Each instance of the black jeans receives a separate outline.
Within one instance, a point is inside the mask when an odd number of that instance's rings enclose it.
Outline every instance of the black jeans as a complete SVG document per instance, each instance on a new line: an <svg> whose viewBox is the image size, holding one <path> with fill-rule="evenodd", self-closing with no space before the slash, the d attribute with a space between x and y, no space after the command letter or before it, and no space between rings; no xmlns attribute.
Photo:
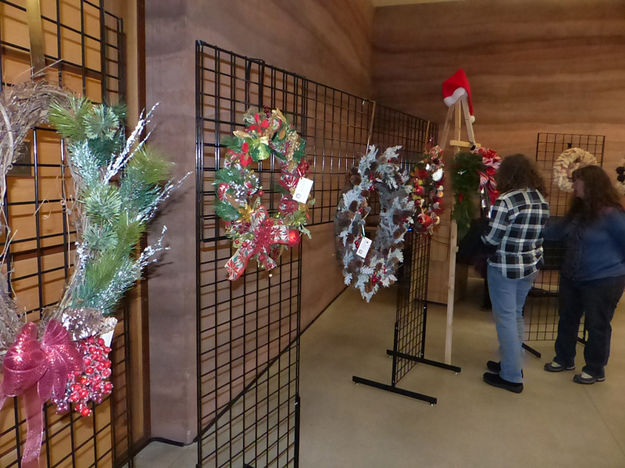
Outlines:
<svg viewBox="0 0 625 468"><path fill-rule="evenodd" d="M554 361L564 366L574 365L576 350L576 344L580 321L583 314L585 315L585 325L588 332L588 337L584 352L584 356L586 364L582 370L592 376L602 379L605 375L604 368L608 361L612 328L610 323L613 317L616 306L622 295L625 288L625 276L578 282L561 276L559 290L559 313L558 334L555 345L556 356Z"/></svg>

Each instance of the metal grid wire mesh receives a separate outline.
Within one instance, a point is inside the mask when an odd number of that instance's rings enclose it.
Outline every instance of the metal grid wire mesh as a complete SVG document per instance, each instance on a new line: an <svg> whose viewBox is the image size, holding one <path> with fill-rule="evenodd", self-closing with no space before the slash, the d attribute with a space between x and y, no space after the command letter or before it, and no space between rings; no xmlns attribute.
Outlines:
<svg viewBox="0 0 625 468"><path fill-rule="evenodd" d="M242 126L242 116L249 106L280 108L297 128L303 125L303 80L297 76L203 43L198 43L196 49L197 95L197 135L198 241L197 250L198 330L198 458L201 466L289 466L296 461L296 403L298 387L298 374L301 248L292 249L281 256L279 266L269 273L248 268L239 281L232 283L226 277L222 266L231 255L231 241L226 238L213 209L215 196L212 184L216 172L221 166L221 138ZM265 191L264 202L270 211L274 211L281 195L272 189L279 178L279 167L273 159L259 164L258 173Z"/></svg>
<svg viewBox="0 0 625 468"><path fill-rule="evenodd" d="M394 352L424 358L427 306L427 291L431 235L410 231L407 236L404 251L404 261L399 279L396 319L395 323ZM416 365L416 361L393 356L392 384L394 385Z"/></svg>
<svg viewBox="0 0 625 468"><path fill-rule="evenodd" d="M197 190L198 392L198 457L202 466L296 466L298 445L298 396L301 259L300 247L282 255L279 266L269 274L249 266L241 279L233 283L227 280L222 266L233 253L213 208L215 197L213 184L215 172L221 167L221 138L242 127L242 116L249 107L281 109L306 140L306 153L311 166L310 177L314 180L313 193L316 202L311 214L311 225L332 223L348 170L365 153L368 137L376 145L404 145L401 163L408 166L407 159L423 151L428 125L426 121L379 106L373 115L375 104L371 101L303 78L295 74L202 42L196 43L197 122ZM270 211L275 211L280 194L271 189L279 177L279 167L273 159L259 163L258 171L264 190L263 200Z"/></svg>
<svg viewBox="0 0 625 468"><path fill-rule="evenodd" d="M544 246L544 258L545 264L527 298L524 310L526 324L525 341L554 341L557 335L558 310L559 271L564 253L564 245L559 242L546 242ZM582 148L595 156L599 165L603 164L605 136L597 135L565 134L555 133L537 133L536 167L545 181L551 217L560 217L566 215L571 199L571 194L560 190L553 178L553 166L555 161L562 152L569 148L576 147ZM583 334L583 319L580 328L580 334Z"/></svg>
<svg viewBox="0 0 625 468"><path fill-rule="evenodd" d="M44 309L54 306L60 298L72 267L73 249L76 236L65 202L73 193L64 147L55 131L47 128L36 128L27 139L22 155L7 178L7 193L4 205L5 215L11 229L12 240L7 249L7 277L19 307L25 310L29 320L38 320ZM104 10L102 3L77 0L41 1L42 21L47 64L46 79L97 101L117 102L121 97L123 86L123 65L121 60L122 20ZM126 405L128 388L126 384L128 353L125 313L118 315L125 332L116 334L112 350L114 394L95 408L92 417L82 418L75 413L58 416L52 406L46 406L44 441L41 457L47 467L79 467L112 466L115 460L124 457L130 425L130 412ZM28 79L30 66L28 31L25 2L0 1L0 70L3 87ZM19 466L26 432L25 416L19 399L14 399L12 405L6 404L0 413L0 466L7 467ZM8 232L2 231L5 242ZM117 436L118 449L113 440Z"/></svg>

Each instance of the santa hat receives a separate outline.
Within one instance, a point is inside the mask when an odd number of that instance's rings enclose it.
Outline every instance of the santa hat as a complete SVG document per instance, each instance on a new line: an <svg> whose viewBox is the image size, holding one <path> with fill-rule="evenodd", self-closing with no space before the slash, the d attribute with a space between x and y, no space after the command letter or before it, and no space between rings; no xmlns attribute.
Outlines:
<svg viewBox="0 0 625 468"><path fill-rule="evenodd" d="M471 92L468 80L463 69L458 69L454 74L442 83L442 92L444 103L449 107L455 104L458 100L464 96L467 96L467 99L472 122L475 122L471 97Z"/></svg>

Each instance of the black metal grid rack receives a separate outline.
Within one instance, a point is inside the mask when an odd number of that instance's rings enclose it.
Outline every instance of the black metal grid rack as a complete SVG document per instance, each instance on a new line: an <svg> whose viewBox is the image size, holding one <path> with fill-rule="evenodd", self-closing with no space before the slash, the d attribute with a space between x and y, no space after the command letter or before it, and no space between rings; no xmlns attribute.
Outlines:
<svg viewBox="0 0 625 468"><path fill-rule="evenodd" d="M404 251L406 261L402 270L398 289L397 308L395 324L394 349L392 350L393 364L390 384L395 385L416 365L416 361L409 358L403 358L399 355L405 355L423 358L425 354L425 340L427 313L428 266L431 237L427 234L411 231Z"/></svg>
<svg viewBox="0 0 625 468"><path fill-rule="evenodd" d="M527 298L524 310L526 324L525 341L552 341L557 337L559 272L565 249L561 243L545 242L544 251L545 264ZM562 152L569 148L576 147L582 148L595 156L599 165L603 164L605 136L597 135L567 134L559 133L538 133L537 137L536 158L536 166L545 181L551 217L560 217L566 214L571 198L571 194L560 190L553 178L553 166L555 161ZM583 319L580 328L580 335L583 336ZM540 355L535 350L527 349L535 354Z"/></svg>
<svg viewBox="0 0 625 468"><path fill-rule="evenodd" d="M198 440L198 465L214 467L231 466L298 466L299 399L298 394L300 314L301 252L299 247L282 256L279 266L270 274L249 268L237 282L227 281L222 265L233 252L213 209L215 197L213 183L215 173L221 166L221 138L242 126L242 115L250 107L281 108L307 142L306 151L314 184L315 207L311 210L311 225L331 223L350 168L364 153L368 143L383 146L402 144L401 162L407 168L411 156L422 152L428 134L434 133L426 121L376 104L372 101L313 81L253 59L198 41L196 45L197 189L197 232ZM279 173L273 160L259 164L258 170L265 192L265 204L273 211L279 196L271 188Z"/></svg>
<svg viewBox="0 0 625 468"><path fill-rule="evenodd" d="M37 320L44 309L54 306L59 299L72 268L72 255L75 232L67 215L65 200L71 197L71 182L63 145L54 131L48 128L35 128L28 139L23 155L7 178L7 193L4 205L5 215L14 236L7 250L7 269L10 289L14 292L19 306L26 310L29 320ZM105 11L101 1L71 0L41 1L42 21L46 50L52 51L45 55L47 79L97 101L117 102L122 98L124 87L124 73L122 57L123 24L121 19ZM114 394L96 407L91 417L81 418L76 413L56 415L53 407L47 406L44 414L45 427L41 457L47 467L97 467L132 461L127 459L131 429L131 414L127 396L130 391L127 373L128 354L126 309L118 315L125 331L116 335L112 354ZM25 3L1 0L0 13L9 26L0 31L0 71L3 87L28 78L30 63ZM26 423L20 402L15 398L11 404L7 403L1 413L2 430L0 434L0 465L6 467L20 466L20 458L26 431Z"/></svg>
<svg viewBox="0 0 625 468"><path fill-rule="evenodd" d="M242 115L250 106L280 108L299 130L305 125L304 81L301 77L202 42L196 43L197 191L197 234L198 440L198 465L214 467L231 466L291 466L297 463L298 394L300 306L301 246L281 255L278 267L270 273L249 268L237 282L229 282L222 266L233 252L213 209L215 195L212 184L215 173L221 166L221 138L242 126ZM270 212L274 211L280 195L271 189L279 177L279 169L273 159L258 166L258 173L265 191L264 200Z"/></svg>
<svg viewBox="0 0 625 468"><path fill-rule="evenodd" d="M353 382L370 386L434 404L438 403L437 398L397 387L398 382L418 363L427 364L460 373L461 368L425 358L425 345L427 318L427 296L429 263L431 236L427 234L412 230L407 234L404 249L404 262L400 268L397 295L396 317L394 326L393 349L385 351L392 357L391 382L387 384L356 376L352 378Z"/></svg>

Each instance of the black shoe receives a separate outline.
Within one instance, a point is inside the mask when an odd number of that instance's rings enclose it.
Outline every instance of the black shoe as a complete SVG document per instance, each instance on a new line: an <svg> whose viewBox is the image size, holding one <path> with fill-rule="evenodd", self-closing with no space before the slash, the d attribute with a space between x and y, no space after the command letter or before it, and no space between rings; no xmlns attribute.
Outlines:
<svg viewBox="0 0 625 468"><path fill-rule="evenodd" d="M487 369L491 372L498 374L500 373L501 369L501 363L499 362L492 361L488 360L486 365ZM521 370L521 374L523 378L524 374L523 376L523 370Z"/></svg>
<svg viewBox="0 0 625 468"><path fill-rule="evenodd" d="M501 370L501 363L490 360L488 360L486 365L487 369L491 372L498 374Z"/></svg>
<svg viewBox="0 0 625 468"><path fill-rule="evenodd" d="M559 362L556 368L554 365L555 360L551 362L547 363L544 366L544 370L548 372L561 372L567 370L574 370L575 366L574 365L568 366L559 365Z"/></svg>
<svg viewBox="0 0 625 468"><path fill-rule="evenodd" d="M488 384L497 387L502 388L515 393L521 393L523 390L523 383L518 383L510 382L503 379L497 374L487 372L483 374L483 380Z"/></svg>
<svg viewBox="0 0 625 468"><path fill-rule="evenodd" d="M573 380L575 383L584 384L593 384L596 382L601 382L605 381L605 376L603 377L596 377L592 376L588 377L583 377L582 374L575 374Z"/></svg>

